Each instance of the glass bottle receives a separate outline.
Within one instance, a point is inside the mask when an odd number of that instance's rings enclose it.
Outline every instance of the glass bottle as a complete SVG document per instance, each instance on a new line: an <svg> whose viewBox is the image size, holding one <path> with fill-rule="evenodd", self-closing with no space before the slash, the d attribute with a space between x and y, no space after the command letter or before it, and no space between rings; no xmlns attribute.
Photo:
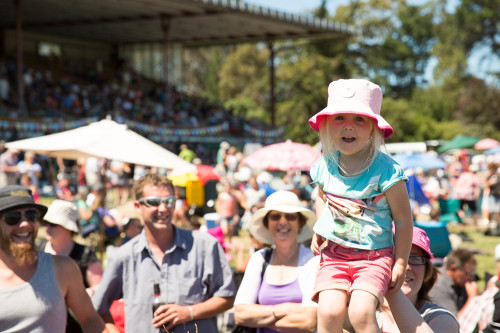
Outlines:
<svg viewBox="0 0 500 333"><path fill-rule="evenodd" d="M154 313L161 305L165 304L163 300L162 300L159 282L160 281L156 280L154 282L154 297L152 305L153 315L154 317Z"/></svg>

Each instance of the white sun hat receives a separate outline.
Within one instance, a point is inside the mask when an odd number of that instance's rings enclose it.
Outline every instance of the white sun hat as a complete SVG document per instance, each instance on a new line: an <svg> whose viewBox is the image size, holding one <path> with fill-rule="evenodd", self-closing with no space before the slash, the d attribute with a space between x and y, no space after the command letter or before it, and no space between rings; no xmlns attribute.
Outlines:
<svg viewBox="0 0 500 333"><path fill-rule="evenodd" d="M263 223L263 219L269 211L277 211L285 213L301 213L306 219L306 223L302 228L297 236L297 242L300 243L312 238L314 232L312 228L316 221L316 214L311 210L304 207L295 193L288 191L277 191L268 196L265 202L265 206L254 213L250 223L250 233L258 240L266 244L273 245L275 242L270 232Z"/></svg>
<svg viewBox="0 0 500 333"><path fill-rule="evenodd" d="M79 229L77 221L78 217L78 210L76 205L72 202L64 200L57 199L52 202L48 208L47 212L44 217L44 220L49 223L59 225L66 229L74 232L79 234Z"/></svg>

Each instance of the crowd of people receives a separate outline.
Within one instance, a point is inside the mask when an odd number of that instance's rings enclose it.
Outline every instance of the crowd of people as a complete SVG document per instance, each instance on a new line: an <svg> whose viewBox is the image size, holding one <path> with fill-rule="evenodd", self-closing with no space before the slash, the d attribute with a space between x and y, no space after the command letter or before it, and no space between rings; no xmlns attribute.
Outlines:
<svg viewBox="0 0 500 333"><path fill-rule="evenodd" d="M485 233L498 219L500 197L497 193L498 164L471 164L467 156L458 154L441 175L433 171L415 173L429 201L429 209L413 201L406 188L407 172L380 150L393 130L380 114L382 96L380 87L366 80L340 80L330 83L327 107L309 120L310 127L319 133L323 154L307 172L291 171L274 174L245 166L241 150L223 141L213 158L217 184L210 212L223 237L214 237L204 216L197 216L179 187L175 185L164 170L114 161L106 169L104 161L92 158L75 161L43 159L33 153L4 149L0 156L0 303L13 305L0 308L0 330L23 332L217 332L228 329L216 319L228 311L234 314L234 332L245 332L249 328L262 332L472 332L476 329L495 331L500 311L500 296L495 275L481 294L476 281L477 260L473 251L460 246L449 253L440 269L436 266L429 239L424 230L414 226L412 222L426 214L432 219L439 219L439 200L458 200L457 219ZM49 164L56 167L50 194L55 199L47 206L41 204L41 195L48 195L39 186L50 177L44 174ZM193 147L183 143L178 152L180 157L197 165L204 162Z"/></svg>
<svg viewBox="0 0 500 333"><path fill-rule="evenodd" d="M48 118L70 120L92 117L102 119L109 115L121 124L124 120L135 121L147 124L171 127L194 128L214 126L225 122L229 123L228 131L223 135L240 136L244 134L244 124L261 129L269 129L269 126L254 119L250 120L234 115L232 111L210 102L204 98L189 95L171 87L168 97L163 84L155 84L139 75L124 61L115 68L94 69L82 73L57 65L48 65L23 68L23 81L25 101L25 109L28 110L31 118ZM4 61L0 60L0 115L13 119L23 117L18 112L17 70L15 61ZM15 130L9 132L11 141L24 138L18 136ZM140 133L147 137L151 133Z"/></svg>

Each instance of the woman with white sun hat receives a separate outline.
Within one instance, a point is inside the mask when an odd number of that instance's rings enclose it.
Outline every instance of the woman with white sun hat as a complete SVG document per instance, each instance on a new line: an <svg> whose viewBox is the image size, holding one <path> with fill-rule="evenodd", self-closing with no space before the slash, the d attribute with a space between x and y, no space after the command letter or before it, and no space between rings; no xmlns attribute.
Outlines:
<svg viewBox="0 0 500 333"><path fill-rule="evenodd" d="M308 332L316 332L316 312L317 304L311 300L319 257L314 257L310 249L300 243L311 238L313 234L312 227L317 219L314 212L302 206L297 195L289 191L277 191L266 199L264 207L255 212L250 223L250 232L258 240L266 244L272 245L272 249L263 249L253 254L249 262L235 300L235 320L238 325L259 328L257 332L277 332L292 327Z"/></svg>

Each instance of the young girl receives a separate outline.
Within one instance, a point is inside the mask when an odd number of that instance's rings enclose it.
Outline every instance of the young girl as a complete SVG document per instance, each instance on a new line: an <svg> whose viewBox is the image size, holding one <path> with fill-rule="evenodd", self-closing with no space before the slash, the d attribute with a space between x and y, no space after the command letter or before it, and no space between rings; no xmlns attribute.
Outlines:
<svg viewBox="0 0 500 333"><path fill-rule="evenodd" d="M317 275L314 298L318 303L318 332L342 332L342 326L347 313L356 332L380 332L374 315L378 305L383 304L384 293L397 291L404 282L405 271L412 242L412 218L403 169L389 157L378 150L384 139L393 134L393 129L380 115L382 96L380 87L367 80L337 80L330 84L328 90L329 95L327 107L311 118L308 122L314 130L318 131L324 155L314 164L310 171L312 180L318 184L320 191L315 203L319 218L314 227L315 234L310 247L315 254L321 254L321 263ZM395 225L395 233L393 242L393 220Z"/></svg>

